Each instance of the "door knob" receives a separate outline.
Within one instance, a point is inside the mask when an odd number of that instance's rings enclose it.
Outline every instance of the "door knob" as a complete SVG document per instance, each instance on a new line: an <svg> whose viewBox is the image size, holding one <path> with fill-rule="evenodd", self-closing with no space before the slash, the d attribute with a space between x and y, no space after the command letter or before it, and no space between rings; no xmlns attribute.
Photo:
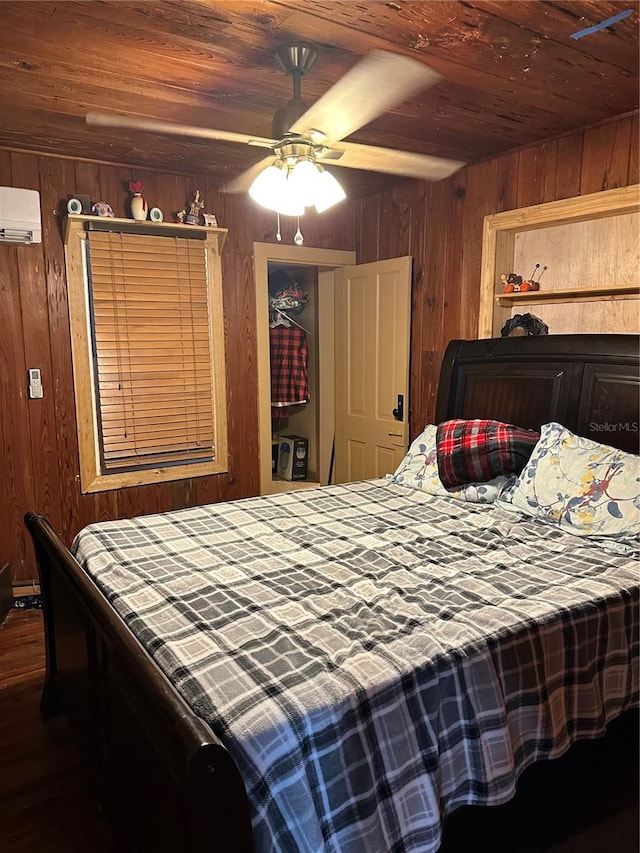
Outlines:
<svg viewBox="0 0 640 853"><path fill-rule="evenodd" d="M392 410L393 417L399 421L404 421L404 395L400 394L397 397L397 407Z"/></svg>

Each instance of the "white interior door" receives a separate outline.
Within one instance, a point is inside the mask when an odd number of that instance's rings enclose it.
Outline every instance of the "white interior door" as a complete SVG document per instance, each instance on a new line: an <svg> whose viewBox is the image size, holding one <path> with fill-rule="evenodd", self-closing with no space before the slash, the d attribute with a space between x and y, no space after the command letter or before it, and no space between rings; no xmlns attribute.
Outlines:
<svg viewBox="0 0 640 853"><path fill-rule="evenodd" d="M405 257L361 265L344 267L336 283L335 306L336 433L335 442L335 482L346 482L382 476L395 470L405 454L408 443L409 344L410 340L411 288L411 257Z"/></svg>

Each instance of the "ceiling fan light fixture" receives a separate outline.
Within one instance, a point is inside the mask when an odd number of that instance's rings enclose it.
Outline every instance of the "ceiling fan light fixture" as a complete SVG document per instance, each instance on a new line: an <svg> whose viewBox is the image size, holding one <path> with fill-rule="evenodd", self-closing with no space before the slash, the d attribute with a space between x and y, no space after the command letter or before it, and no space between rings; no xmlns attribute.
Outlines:
<svg viewBox="0 0 640 853"><path fill-rule="evenodd" d="M282 215L293 216L300 216L304 214L305 206L302 199L299 195L294 184L291 180L289 171L282 189L276 201L276 211Z"/></svg>
<svg viewBox="0 0 640 853"><path fill-rule="evenodd" d="M301 204L305 207L314 205L318 195L320 175L319 168L312 160L303 158L304 159L298 159L290 170L287 180L292 195L300 200Z"/></svg>
<svg viewBox="0 0 640 853"><path fill-rule="evenodd" d="M316 185L316 194L314 204L318 213L321 213L346 198L346 193L337 179L329 172L320 167L320 173Z"/></svg>
<svg viewBox="0 0 640 853"><path fill-rule="evenodd" d="M280 198L282 194L285 190L287 179L286 167L282 163L280 166L276 164L281 161L276 161L276 163L268 166L256 177L249 189L249 194L254 201L266 208L272 210L278 210Z"/></svg>
<svg viewBox="0 0 640 853"><path fill-rule="evenodd" d="M284 158L281 153L277 160L268 166L255 178L249 190L250 197L263 207L288 216L302 216L306 207L315 206L318 213L323 212L347 196L335 177L324 169L310 156L288 154Z"/></svg>

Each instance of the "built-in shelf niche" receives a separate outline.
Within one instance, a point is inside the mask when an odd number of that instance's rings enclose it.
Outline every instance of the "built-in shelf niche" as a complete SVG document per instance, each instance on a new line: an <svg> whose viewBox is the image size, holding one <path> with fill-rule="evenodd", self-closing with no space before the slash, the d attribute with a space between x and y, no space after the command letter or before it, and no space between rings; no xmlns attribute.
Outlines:
<svg viewBox="0 0 640 853"><path fill-rule="evenodd" d="M512 314L531 311L544 319L552 333L587 332L640 332L640 240L639 185L626 187L509 211L484 217L479 337L499 336L501 327ZM510 271L529 279L537 262L548 268L542 275L540 291L505 294L501 275Z"/></svg>

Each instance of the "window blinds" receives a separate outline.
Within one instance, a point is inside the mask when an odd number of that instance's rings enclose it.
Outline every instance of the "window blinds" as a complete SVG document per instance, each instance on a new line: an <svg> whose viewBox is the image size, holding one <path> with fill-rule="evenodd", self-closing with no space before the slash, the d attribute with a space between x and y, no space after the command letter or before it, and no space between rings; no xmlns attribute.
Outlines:
<svg viewBox="0 0 640 853"><path fill-rule="evenodd" d="M89 238L89 275L94 365L103 473L191 462L215 460L215 435L208 289L205 251L201 240L111 232L91 232Z"/></svg>

